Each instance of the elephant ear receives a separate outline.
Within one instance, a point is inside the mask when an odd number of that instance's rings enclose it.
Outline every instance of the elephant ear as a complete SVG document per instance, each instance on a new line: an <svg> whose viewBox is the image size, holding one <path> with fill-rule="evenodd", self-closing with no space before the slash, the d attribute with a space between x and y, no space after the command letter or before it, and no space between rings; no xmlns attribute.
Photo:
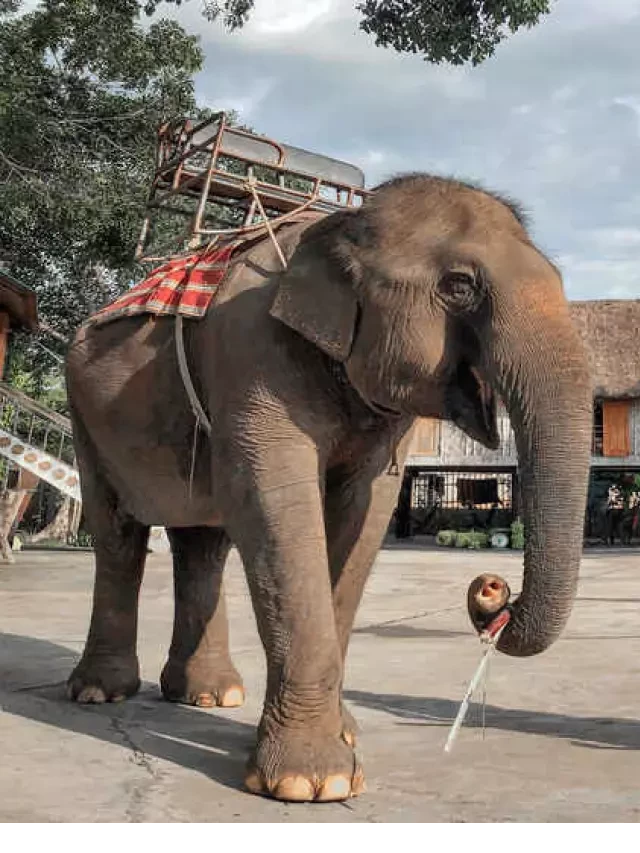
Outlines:
<svg viewBox="0 0 640 853"><path fill-rule="evenodd" d="M351 352L358 313L358 303L349 274L345 272L332 249L331 235L323 228L318 229L312 228L304 237L291 258L287 270L276 276L277 292L270 311L271 316L279 320L314 344L332 358L338 361L345 361Z"/></svg>

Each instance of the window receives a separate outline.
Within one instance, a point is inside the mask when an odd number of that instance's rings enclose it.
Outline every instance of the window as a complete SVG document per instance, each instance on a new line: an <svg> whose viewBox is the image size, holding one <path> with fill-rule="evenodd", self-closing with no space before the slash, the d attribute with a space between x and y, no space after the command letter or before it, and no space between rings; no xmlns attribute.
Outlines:
<svg viewBox="0 0 640 853"><path fill-rule="evenodd" d="M447 471L438 474L419 471L412 477L412 486L411 505L413 509L427 509L437 506L443 509L461 509L467 507L484 508L488 509L496 505L504 509L512 509L514 478L511 472L499 472Z"/></svg>
<svg viewBox="0 0 640 853"><path fill-rule="evenodd" d="M630 402L626 400L606 400L601 403L602 409L602 455L606 457L625 457L631 455L630 424Z"/></svg>
<svg viewBox="0 0 640 853"><path fill-rule="evenodd" d="M625 457L631 455L630 422L630 402L625 400L606 400L594 402L594 409L592 443L592 455L603 457Z"/></svg>

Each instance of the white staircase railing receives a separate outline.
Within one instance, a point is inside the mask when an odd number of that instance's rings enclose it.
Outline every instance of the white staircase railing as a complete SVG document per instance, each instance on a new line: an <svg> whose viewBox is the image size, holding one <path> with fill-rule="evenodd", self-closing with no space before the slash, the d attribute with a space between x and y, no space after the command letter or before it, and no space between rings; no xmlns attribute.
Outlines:
<svg viewBox="0 0 640 853"><path fill-rule="evenodd" d="M43 406L16 389L0 381L0 455L12 463L32 473L54 487L64 495L81 502L79 477L75 462L75 453L70 422L67 418ZM2 487L7 488L11 466L5 464Z"/></svg>

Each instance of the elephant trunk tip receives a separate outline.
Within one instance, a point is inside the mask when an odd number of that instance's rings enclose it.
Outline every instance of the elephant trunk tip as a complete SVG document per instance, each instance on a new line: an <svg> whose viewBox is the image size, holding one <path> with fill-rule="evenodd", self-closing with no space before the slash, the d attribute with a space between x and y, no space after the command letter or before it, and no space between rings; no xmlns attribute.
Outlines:
<svg viewBox="0 0 640 853"><path fill-rule="evenodd" d="M484 638L490 639L505 626L508 620L505 616L509 612L507 608L511 595L510 587L504 579L497 575L489 573L484 573L475 578L469 586L467 596L467 608L469 616L474 627Z"/></svg>

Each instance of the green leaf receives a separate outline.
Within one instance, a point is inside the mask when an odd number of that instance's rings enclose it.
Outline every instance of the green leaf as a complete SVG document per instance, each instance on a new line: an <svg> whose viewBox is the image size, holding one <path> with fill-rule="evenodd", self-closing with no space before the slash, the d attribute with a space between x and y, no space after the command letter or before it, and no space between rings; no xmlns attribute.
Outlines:
<svg viewBox="0 0 640 853"><path fill-rule="evenodd" d="M362 0L356 7L363 15L361 29L374 36L376 45L391 48L404 53L422 54L425 60L438 64L445 63L461 65L467 62L477 65L492 56L497 46L509 35L524 27L533 27L550 8L550 0L428 0Z"/></svg>

